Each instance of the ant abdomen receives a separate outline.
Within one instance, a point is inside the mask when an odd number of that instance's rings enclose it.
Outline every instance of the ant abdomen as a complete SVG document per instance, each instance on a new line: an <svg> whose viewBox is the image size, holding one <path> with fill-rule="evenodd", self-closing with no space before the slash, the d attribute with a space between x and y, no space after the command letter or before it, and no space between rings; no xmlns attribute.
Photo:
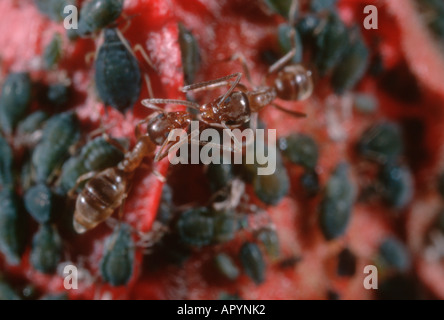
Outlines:
<svg viewBox="0 0 444 320"><path fill-rule="evenodd" d="M306 69L300 65L291 65L286 67L281 71L280 71L274 81L274 85L278 98L289 101L296 101L303 100L307 98L312 94L313 90L313 84L312 75L311 71Z"/></svg>
<svg viewBox="0 0 444 320"><path fill-rule="evenodd" d="M84 188L77 198L76 209L74 215L74 228L77 233L83 233L99 224L111 216L115 209L121 205L126 195L127 189L128 174L114 167L102 171L87 182Z"/></svg>
<svg viewBox="0 0 444 320"><path fill-rule="evenodd" d="M200 115L203 122L211 124L216 124L225 123L231 126L239 126L249 121L251 113L250 108L249 98L244 92L234 91L222 102L223 96L220 97L209 103L202 105L200 109Z"/></svg>

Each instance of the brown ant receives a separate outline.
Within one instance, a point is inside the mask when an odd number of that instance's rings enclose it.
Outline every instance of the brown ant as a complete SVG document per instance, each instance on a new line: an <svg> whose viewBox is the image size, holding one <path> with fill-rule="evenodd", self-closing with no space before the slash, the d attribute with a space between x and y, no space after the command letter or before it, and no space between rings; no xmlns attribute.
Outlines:
<svg viewBox="0 0 444 320"><path fill-rule="evenodd" d="M127 195L135 172L142 164L143 160L154 156L154 162L158 162L168 155L169 151L183 143L188 143L188 139L181 140L179 143L168 141L168 135L174 129L188 130L193 116L187 111L167 112L149 103L142 103L149 108L157 111L138 123L135 130L137 141L132 150L125 153L124 159L115 166L99 172L93 172L80 176L74 189L83 181L88 180L82 191L77 197L74 216L74 228L79 234L93 228L111 216L115 209L121 207ZM172 103L184 105L193 108L199 108L199 104L189 101L158 99L147 99L156 103ZM223 146L204 141L198 143L204 145L208 144L223 149L228 149ZM118 148L123 148L111 138L106 139ZM231 124L231 118L222 117L220 121ZM141 134L141 125L147 124L146 134ZM240 113L236 112L232 119L238 121ZM218 123L203 123L207 126ZM241 80L239 75L237 81ZM160 149L156 152L158 145Z"/></svg>

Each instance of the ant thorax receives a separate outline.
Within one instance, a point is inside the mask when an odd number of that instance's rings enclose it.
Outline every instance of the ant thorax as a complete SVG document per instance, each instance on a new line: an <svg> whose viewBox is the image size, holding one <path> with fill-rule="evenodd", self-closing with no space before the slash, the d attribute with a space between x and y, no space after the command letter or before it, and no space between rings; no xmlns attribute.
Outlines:
<svg viewBox="0 0 444 320"><path fill-rule="evenodd" d="M259 112L261 109L270 104L277 98L277 93L275 88L271 87L263 86L264 87L259 87L252 91L247 92L248 97L250 105L252 112Z"/></svg>
<svg viewBox="0 0 444 320"><path fill-rule="evenodd" d="M247 95L240 91L234 91L222 102L223 95L214 100L200 107L200 115L203 122L210 124L216 124L225 123L229 126L239 126L249 121L251 113L249 99Z"/></svg>
<svg viewBox="0 0 444 320"><path fill-rule="evenodd" d="M174 129L182 129L186 130L190 124L191 119L191 115L187 112L183 111L177 112L160 113L151 119L147 124L147 132L149 136L154 143L159 146L163 144L167 138L170 132Z"/></svg>

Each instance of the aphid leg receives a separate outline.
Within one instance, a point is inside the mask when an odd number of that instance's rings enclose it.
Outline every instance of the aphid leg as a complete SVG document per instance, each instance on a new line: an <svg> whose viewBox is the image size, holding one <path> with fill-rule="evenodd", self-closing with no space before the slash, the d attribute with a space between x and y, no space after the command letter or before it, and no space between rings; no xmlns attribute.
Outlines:
<svg viewBox="0 0 444 320"><path fill-rule="evenodd" d="M153 63L149 57L145 50L140 44L136 44L133 48L133 51L136 52L140 52L143 58L150 67L154 70L156 70L156 69Z"/></svg>
<svg viewBox="0 0 444 320"><path fill-rule="evenodd" d="M157 111L165 113L165 110L162 109L154 105L159 104L167 104L182 105L191 108L191 109L200 110L200 106L196 103L191 101L186 100L166 99L143 99L141 103L146 107Z"/></svg>
<svg viewBox="0 0 444 320"><path fill-rule="evenodd" d="M76 181L76 182L75 186L68 191L68 196L71 198L75 198L76 196L75 194L80 185L87 180L91 179L92 178L99 173L96 171L92 171L87 173L80 175Z"/></svg>
<svg viewBox="0 0 444 320"><path fill-rule="evenodd" d="M107 133L104 132L102 135L103 139L109 144L113 146L117 149L121 151L124 154L126 154L129 150L122 145L119 141L114 138L110 137Z"/></svg>
<svg viewBox="0 0 444 320"><path fill-rule="evenodd" d="M281 111L295 117L307 117L307 114L300 112L289 110L275 103L271 103L272 107L273 106L280 111Z"/></svg>
<svg viewBox="0 0 444 320"><path fill-rule="evenodd" d="M152 88L150 79L148 75L146 74L144 74L145 83L147 87L148 93L150 98L154 98L154 93Z"/></svg>
<svg viewBox="0 0 444 320"><path fill-rule="evenodd" d="M279 70L287 64L293 58L296 53L296 49L294 48L293 47L290 51L278 60L272 65L269 68L267 74L267 76L274 73Z"/></svg>
<svg viewBox="0 0 444 320"><path fill-rule="evenodd" d="M242 152L242 146L244 146L240 142L232 132L230 128L226 125L225 121L222 121L221 124L224 129L227 129L227 131L226 131L230 136L233 141L234 145L234 152L238 153Z"/></svg>

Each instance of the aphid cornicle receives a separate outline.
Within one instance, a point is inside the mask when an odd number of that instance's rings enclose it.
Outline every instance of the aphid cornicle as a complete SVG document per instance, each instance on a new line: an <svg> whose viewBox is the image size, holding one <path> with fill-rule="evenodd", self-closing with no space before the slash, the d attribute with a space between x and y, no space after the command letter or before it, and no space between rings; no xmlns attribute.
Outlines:
<svg viewBox="0 0 444 320"><path fill-rule="evenodd" d="M345 232L351 217L351 213L355 198L355 194L354 187L351 182L348 175L348 166L345 164L340 164L336 169L328 181L325 192L324 198L321 202L319 220L321 230L327 240L331 240L340 236Z"/></svg>
<svg viewBox="0 0 444 320"><path fill-rule="evenodd" d="M15 127L20 120L25 114L30 107L32 88L31 80L28 73L12 73L7 78L3 85L0 100L0 123L2 131L8 135L12 134Z"/></svg>
<svg viewBox="0 0 444 320"><path fill-rule="evenodd" d="M93 33L107 26L113 22L121 15L123 8L123 4L124 0L91 0L84 3L81 9L80 13L80 17L78 29L77 33L81 36Z"/></svg>
<svg viewBox="0 0 444 320"><path fill-rule="evenodd" d="M249 242L245 242L242 246L240 250L239 257L244 270L247 275L258 285L265 281L265 271L266 267L261 250L255 243Z"/></svg>
<svg viewBox="0 0 444 320"><path fill-rule="evenodd" d="M57 230L54 226L47 224L42 224L36 234L34 235L32 243L32 248L30 256L30 261L32 266L37 270L43 273L51 274L55 272L58 264L61 260L62 254L62 241Z"/></svg>
<svg viewBox="0 0 444 320"><path fill-rule="evenodd" d="M407 249L405 245L394 237L387 237L381 244L379 248L379 255L380 261L384 267L393 268L400 271L408 271L411 265L411 258Z"/></svg>
<svg viewBox="0 0 444 320"><path fill-rule="evenodd" d="M116 29L110 28L104 30L104 42L101 46L98 52L95 63L95 82L98 93L104 103L122 112L132 107L138 99L141 89L141 73L137 59L129 49L127 44L123 43Z"/></svg>
<svg viewBox="0 0 444 320"><path fill-rule="evenodd" d="M0 251L5 256L6 260L9 264L15 265L19 263L25 248L27 228L26 219L23 209L18 196L12 189L8 188L0 191Z"/></svg>
<svg viewBox="0 0 444 320"><path fill-rule="evenodd" d="M48 120L43 130L42 139L36 147L32 155L32 165L35 172L35 177L36 181L45 183L46 181L57 167L62 164L63 160L67 156L70 146L76 143L80 136L78 121L74 113L70 112L66 112L54 116Z"/></svg>
<svg viewBox="0 0 444 320"><path fill-rule="evenodd" d="M102 258L100 262L100 272L103 280L115 286L125 285L130 279L133 273L133 269L135 256L135 244L132 238L130 226L122 223L118 225L115 231L106 239Z"/></svg>

